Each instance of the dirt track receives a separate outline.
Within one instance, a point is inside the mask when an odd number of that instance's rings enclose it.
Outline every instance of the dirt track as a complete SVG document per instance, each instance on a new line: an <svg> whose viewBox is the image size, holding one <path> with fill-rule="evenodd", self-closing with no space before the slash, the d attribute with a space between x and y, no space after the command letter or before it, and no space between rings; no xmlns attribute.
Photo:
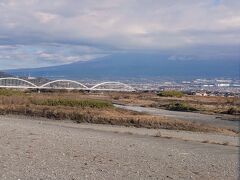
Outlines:
<svg viewBox="0 0 240 180"><path fill-rule="evenodd" d="M0 179L5 179L9 180L14 179L96 179L237 179L238 167L238 147L198 143L199 142L190 142L174 139L159 138L142 135L125 134L102 131L89 128L81 128L81 125L62 121L47 121L40 119L31 120L23 118L0 116Z"/></svg>

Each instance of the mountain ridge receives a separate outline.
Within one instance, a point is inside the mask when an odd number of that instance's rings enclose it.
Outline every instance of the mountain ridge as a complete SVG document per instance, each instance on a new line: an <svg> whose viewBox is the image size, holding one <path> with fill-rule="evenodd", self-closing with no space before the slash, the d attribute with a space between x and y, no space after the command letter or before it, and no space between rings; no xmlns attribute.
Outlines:
<svg viewBox="0 0 240 180"><path fill-rule="evenodd" d="M26 76L30 74L31 76L58 77L62 77L74 79L85 78L110 78L151 77L155 77L188 78L192 77L211 78L216 77L237 78L239 75L239 62L235 60L169 60L169 55L149 54L130 54L116 54L99 58L89 61L81 61L69 64L62 65L49 67L26 69L7 70L6 72L15 75L22 76Z"/></svg>

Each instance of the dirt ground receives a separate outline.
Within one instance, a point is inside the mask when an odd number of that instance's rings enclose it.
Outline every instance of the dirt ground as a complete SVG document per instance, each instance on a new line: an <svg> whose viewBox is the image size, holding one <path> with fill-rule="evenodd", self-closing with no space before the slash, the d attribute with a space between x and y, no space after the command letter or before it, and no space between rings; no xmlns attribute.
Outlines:
<svg viewBox="0 0 240 180"><path fill-rule="evenodd" d="M0 179L4 180L21 179L59 179L73 180L84 179L221 179L225 180L232 179L237 179L239 171L238 157L239 147L196 142L158 136L153 137L148 135L143 135L132 132L125 127L123 129L130 133L121 133L116 128L111 131L111 127L103 125L85 126L70 122L46 120L42 119L32 119L28 117L12 117L0 116Z"/></svg>

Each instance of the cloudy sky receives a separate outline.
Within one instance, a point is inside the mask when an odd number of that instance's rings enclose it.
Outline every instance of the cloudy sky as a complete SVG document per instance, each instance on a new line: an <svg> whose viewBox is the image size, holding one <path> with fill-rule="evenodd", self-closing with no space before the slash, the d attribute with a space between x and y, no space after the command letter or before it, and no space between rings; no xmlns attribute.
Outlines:
<svg viewBox="0 0 240 180"><path fill-rule="evenodd" d="M236 60L240 55L240 0L77 0L0 0L0 69L35 67L49 66L74 62L77 61L87 61L99 57L110 55L114 53L140 52L153 53L168 53L172 56L168 59L180 60L185 59L190 60L201 59L206 60L217 59Z"/></svg>

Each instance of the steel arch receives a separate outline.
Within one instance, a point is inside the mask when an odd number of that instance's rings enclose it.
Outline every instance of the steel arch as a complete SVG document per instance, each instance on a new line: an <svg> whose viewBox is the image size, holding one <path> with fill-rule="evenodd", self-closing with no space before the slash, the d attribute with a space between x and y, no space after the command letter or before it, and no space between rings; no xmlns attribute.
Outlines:
<svg viewBox="0 0 240 180"><path fill-rule="evenodd" d="M46 88L46 86L47 86L54 83L59 82L67 82L76 84L81 86L85 88L83 89L88 89L88 87L81 83L77 81L63 79L61 80L57 80L51 81L40 86L40 88Z"/></svg>
<svg viewBox="0 0 240 180"><path fill-rule="evenodd" d="M135 91L136 90L132 87L124 83L112 81L107 81L109 82L103 82L93 86L94 87L89 88L92 90L98 90L97 87L108 84L113 84L122 85L127 88L131 90L131 91ZM104 90L106 89L102 89L100 90ZM106 90L108 90L107 88ZM112 88L111 90L113 90Z"/></svg>
<svg viewBox="0 0 240 180"><path fill-rule="evenodd" d="M10 83L5 82L5 84L0 84L0 88L13 88L32 89L72 89L85 90L92 91L90 90L97 91L134 91L136 90L132 87L124 83L112 81L104 82L97 84L90 88L83 84L77 81L71 80L62 79L58 80L54 80L44 84L40 86L36 85L33 83L24 79L13 77L7 77L3 78L0 78L0 82L3 81L4 80L8 80L13 81ZM76 87L62 87L60 86L59 88L51 87L47 87L47 86L57 82L66 82L81 86L80 88ZM124 87L122 88L115 89L113 88L97 88L103 85L107 85L107 84L111 85L112 84L121 85ZM22 85L21 82L27 84ZM10 84L12 83L12 85L7 85ZM17 81L14 81L15 80Z"/></svg>
<svg viewBox="0 0 240 180"><path fill-rule="evenodd" d="M27 83L27 84L33 86L31 87L37 88L38 86L26 80L19 78L11 77L8 77L4 78L0 78L0 81L5 80L16 80ZM17 84L16 86L12 86L14 87L18 87ZM4 86L7 87L13 87L11 86Z"/></svg>

